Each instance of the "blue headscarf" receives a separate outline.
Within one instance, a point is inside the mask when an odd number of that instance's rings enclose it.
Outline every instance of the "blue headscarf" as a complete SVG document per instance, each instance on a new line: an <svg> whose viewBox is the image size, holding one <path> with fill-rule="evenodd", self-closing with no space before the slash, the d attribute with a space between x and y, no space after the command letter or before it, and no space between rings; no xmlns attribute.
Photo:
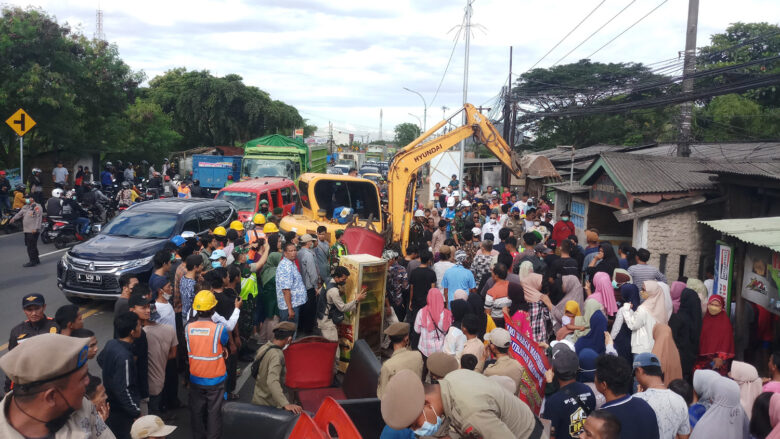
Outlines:
<svg viewBox="0 0 780 439"><path fill-rule="evenodd" d="M575 344L576 351L579 352L584 349L591 349L600 354L605 353L605 335L604 333L607 329L607 320L603 312L598 310L590 317L590 330L588 334L579 338Z"/></svg>
<svg viewBox="0 0 780 439"><path fill-rule="evenodd" d="M627 303L627 302L632 304L632 308L635 312L640 304L640 295L638 287L632 283L626 283L620 287L620 291L622 298L622 303Z"/></svg>
<svg viewBox="0 0 780 439"><path fill-rule="evenodd" d="M578 351L577 350L579 359L579 369L577 381L584 383L595 381L596 361L598 357L598 353L592 349L586 348Z"/></svg>

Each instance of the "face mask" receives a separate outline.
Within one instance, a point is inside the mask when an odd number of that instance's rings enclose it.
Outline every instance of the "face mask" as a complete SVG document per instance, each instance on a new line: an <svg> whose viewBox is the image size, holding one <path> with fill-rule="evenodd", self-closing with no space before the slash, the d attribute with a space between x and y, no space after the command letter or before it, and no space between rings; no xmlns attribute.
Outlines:
<svg viewBox="0 0 780 439"><path fill-rule="evenodd" d="M562 219L562 221L567 222L565 221L569 221L570 218L568 216L564 216L560 219Z"/></svg>
<svg viewBox="0 0 780 439"><path fill-rule="evenodd" d="M708 311L710 315L715 316L719 314L722 310L721 306L718 304L708 304L707 307Z"/></svg>
<svg viewBox="0 0 780 439"><path fill-rule="evenodd" d="M497 220L493 218L491 218L490 223L492 224L496 224Z"/></svg>
<svg viewBox="0 0 780 439"><path fill-rule="evenodd" d="M169 301L171 299L172 295L170 294L165 294L164 292L163 297L166 301Z"/></svg>
<svg viewBox="0 0 780 439"><path fill-rule="evenodd" d="M436 415L437 424L430 423L427 419L427 415L423 412L423 414L426 420L422 426L416 430L414 430L414 434L418 436L433 436L439 429L443 423L443 419ZM435 409L434 410L434 414L436 414Z"/></svg>
<svg viewBox="0 0 780 439"><path fill-rule="evenodd" d="M346 281L339 281L341 282L336 282L336 285L340 286L344 286L346 283Z"/></svg>
<svg viewBox="0 0 780 439"><path fill-rule="evenodd" d="M616 280L614 280L613 279L612 284L613 289L618 289L618 284Z"/></svg>
<svg viewBox="0 0 780 439"><path fill-rule="evenodd" d="M640 291L640 296L642 300L646 300L649 296L649 294L645 291Z"/></svg>
<svg viewBox="0 0 780 439"><path fill-rule="evenodd" d="M31 200L28 198L24 200L25 202L25 204L30 204Z"/></svg>
<svg viewBox="0 0 780 439"><path fill-rule="evenodd" d="M537 226L538 226L542 223L539 221L534 221L534 225Z"/></svg>
<svg viewBox="0 0 780 439"><path fill-rule="evenodd" d="M218 261L212 261L211 266L212 264L212 268L217 268L221 267L221 263Z"/></svg>

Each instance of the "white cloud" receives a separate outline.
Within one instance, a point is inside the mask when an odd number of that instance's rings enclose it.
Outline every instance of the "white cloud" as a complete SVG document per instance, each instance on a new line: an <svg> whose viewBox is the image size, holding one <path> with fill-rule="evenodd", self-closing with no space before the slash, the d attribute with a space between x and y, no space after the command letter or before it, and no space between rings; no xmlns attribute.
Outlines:
<svg viewBox="0 0 780 439"><path fill-rule="evenodd" d="M454 27L461 23L465 1L413 0L386 2L348 0L121 0L101 0L107 39L118 44L123 59L134 69L146 71L149 79L171 68L207 69L218 75L238 73L246 83L260 87L276 98L297 106L310 121L325 127L330 119L341 129L378 138L379 109L384 108L384 137L389 138L396 123L417 122L410 112L422 117L422 100L402 87L414 89L431 102L453 46ZM470 56L469 101L476 105L490 103L508 76L508 46L514 46L514 73L526 70L602 0L477 0L474 5L473 22L484 27L474 29ZM669 0L655 12L594 56L594 60L608 62L631 61L649 63L675 57L684 47L687 0ZM766 21L768 17L780 17L780 2L773 0L710 0L700 5L698 46L707 45L710 34L723 31L730 23ZM94 31L97 0L10 0L11 4L39 6L91 36ZM573 62L590 54L659 4L663 0L638 0L561 63ZM463 43L457 47L441 90L428 112L428 127L440 120L442 104L454 111L461 103L463 63ZM630 0L607 0L591 17L538 66L549 67L628 4Z"/></svg>

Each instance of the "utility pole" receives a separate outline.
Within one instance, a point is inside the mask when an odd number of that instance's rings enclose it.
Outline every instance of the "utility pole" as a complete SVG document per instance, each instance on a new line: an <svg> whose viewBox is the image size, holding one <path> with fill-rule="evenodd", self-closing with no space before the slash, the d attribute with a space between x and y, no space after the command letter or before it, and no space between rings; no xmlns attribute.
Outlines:
<svg viewBox="0 0 780 439"><path fill-rule="evenodd" d="M463 105L467 104L468 92L469 59L470 49L470 42L472 10L472 5L475 0L467 0L465 26L465 47L464 66L463 89ZM465 141L460 141L460 155L459 186L460 193L462 194L464 185L465 153ZM463 113L463 126L468 122L465 110Z"/></svg>
<svg viewBox="0 0 780 439"><path fill-rule="evenodd" d="M691 76L695 73L696 55L696 46L699 0L689 0L688 17L686 31L686 43L684 59L684 65L682 89L683 94L692 94L694 87L694 80ZM690 100L681 104L681 118L677 148L677 156L684 157L690 157L690 145L692 126L692 116L693 102Z"/></svg>
<svg viewBox="0 0 780 439"><path fill-rule="evenodd" d="M504 95L504 99L503 122L504 120L503 129L503 137L505 140L509 138L510 129L511 103L511 98L512 66L512 57L513 53L512 46L510 46L509 69L508 85L505 91Z"/></svg>
<svg viewBox="0 0 780 439"><path fill-rule="evenodd" d="M328 141L329 151L331 155L334 154L334 145L333 130L333 126L332 122L329 121L329 136Z"/></svg>
<svg viewBox="0 0 780 439"><path fill-rule="evenodd" d="M379 136L378 140L381 141L383 140L383 132L382 134L383 128L383 109L380 108L380 117L379 132Z"/></svg>

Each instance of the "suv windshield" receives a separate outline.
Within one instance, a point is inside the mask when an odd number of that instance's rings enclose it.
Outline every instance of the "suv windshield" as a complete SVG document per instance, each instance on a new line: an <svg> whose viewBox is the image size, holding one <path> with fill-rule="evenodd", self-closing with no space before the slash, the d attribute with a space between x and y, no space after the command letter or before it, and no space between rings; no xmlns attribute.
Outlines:
<svg viewBox="0 0 780 439"><path fill-rule="evenodd" d="M231 202L236 206L239 211L250 211L254 212L255 210L257 199L257 194L251 192L229 191L221 191L216 198Z"/></svg>
<svg viewBox="0 0 780 439"><path fill-rule="evenodd" d="M123 213L114 219L104 228L101 234L112 236L119 236L146 239L162 239L171 237L177 223L178 218L176 214L147 212L136 212L128 211Z"/></svg>
<svg viewBox="0 0 780 439"><path fill-rule="evenodd" d="M291 160L280 160L262 159L244 158L242 168L242 176L253 178L258 177L275 177L273 176L287 177L294 180L296 178L295 171L295 167Z"/></svg>

